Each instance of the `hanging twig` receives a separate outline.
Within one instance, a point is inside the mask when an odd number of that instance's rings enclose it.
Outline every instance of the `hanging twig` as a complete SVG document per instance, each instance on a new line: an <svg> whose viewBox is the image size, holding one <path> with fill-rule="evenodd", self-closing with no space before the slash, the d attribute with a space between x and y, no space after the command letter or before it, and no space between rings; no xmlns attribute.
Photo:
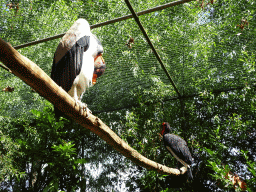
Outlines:
<svg viewBox="0 0 256 192"><path fill-rule="evenodd" d="M13 72L9 69L9 68L4 65L3 66L0 62L0 67L11 73Z"/></svg>

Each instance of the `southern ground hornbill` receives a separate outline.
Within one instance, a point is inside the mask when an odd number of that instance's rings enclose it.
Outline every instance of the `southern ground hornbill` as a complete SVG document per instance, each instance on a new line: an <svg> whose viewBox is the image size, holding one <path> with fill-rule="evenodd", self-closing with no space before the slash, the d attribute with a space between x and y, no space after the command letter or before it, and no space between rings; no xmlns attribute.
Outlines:
<svg viewBox="0 0 256 192"><path fill-rule="evenodd" d="M162 125L162 129L161 134L163 137L164 145L169 152L183 165L188 168L187 169L188 177L190 180L193 179L191 167L192 162L193 164L193 159L190 152L188 147L186 141L184 140L180 137L176 135L169 133L171 132L171 128L169 124L170 123L164 122Z"/></svg>

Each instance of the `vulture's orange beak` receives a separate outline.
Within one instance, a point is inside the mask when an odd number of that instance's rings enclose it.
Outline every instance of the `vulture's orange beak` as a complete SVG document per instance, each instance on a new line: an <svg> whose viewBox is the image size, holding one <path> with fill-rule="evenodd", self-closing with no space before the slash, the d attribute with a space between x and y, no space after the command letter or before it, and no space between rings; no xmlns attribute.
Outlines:
<svg viewBox="0 0 256 192"><path fill-rule="evenodd" d="M96 56L94 60L94 72L92 81L93 85L97 83L96 82L97 78L101 76L104 72L106 67L104 58L103 58L101 54L97 56Z"/></svg>

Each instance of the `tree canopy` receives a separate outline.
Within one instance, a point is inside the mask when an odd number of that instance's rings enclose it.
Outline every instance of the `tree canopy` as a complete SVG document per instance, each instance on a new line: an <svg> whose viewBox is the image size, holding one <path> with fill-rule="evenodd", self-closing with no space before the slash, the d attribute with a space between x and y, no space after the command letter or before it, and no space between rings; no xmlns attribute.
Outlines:
<svg viewBox="0 0 256 192"><path fill-rule="evenodd" d="M0 190L5 191L120 191L239 191L243 190L238 183L232 183L227 176L231 172L237 174L238 178L246 184L246 190L253 192L256 188L256 128L255 64L256 46L256 6L254 0L200 0L186 3L139 16L140 20L157 51L181 96L179 97L146 41L136 22L132 18L95 28L91 31L103 42L104 56L107 66L106 72L84 96L83 100L97 116L133 148L151 160L172 167L177 167L177 162L164 148L159 135L162 122L167 120L173 128L173 132L186 140L195 161L193 168L194 181L188 183L184 176L168 176L159 174L136 165L114 150L98 137L69 119L62 119L59 123L55 121L52 104L39 95L20 79L0 67L0 102ZM116 0L106 1L81 0L77 1L64 0L54 1L10 1L0 0L0 37L14 46L49 37L66 32L76 19L85 18L93 25L131 14L125 3ZM51 71L53 56L60 39L50 41L20 49L19 52L34 62L49 75ZM170 2L164 0L146 1L130 0L136 13ZM130 38L134 38L134 44L126 45ZM14 87L14 91L7 91L7 86Z"/></svg>

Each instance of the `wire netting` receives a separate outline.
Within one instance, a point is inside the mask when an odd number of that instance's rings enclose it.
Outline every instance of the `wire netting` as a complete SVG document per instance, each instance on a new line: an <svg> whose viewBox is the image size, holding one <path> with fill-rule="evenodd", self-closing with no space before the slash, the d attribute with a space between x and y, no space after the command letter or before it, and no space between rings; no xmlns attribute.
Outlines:
<svg viewBox="0 0 256 192"><path fill-rule="evenodd" d="M239 89L247 84L255 84L255 69L244 61L244 51L249 47L255 54L255 45L250 44L252 36L249 32L234 30L235 26L223 25L224 22L230 22L230 17L221 22L217 17L213 18L215 9L209 6L201 9L198 2L189 2L138 16L141 22L168 72L182 97L192 97L206 90L216 92ZM108 111L136 106L137 102L134 97L139 90L160 86L167 90L165 100L178 98L177 94L148 44L134 19L130 18L105 25L96 27L92 30L100 39L104 48L104 56L107 66L105 73L83 98L93 112ZM50 37L59 34L65 33L77 18L85 18L92 26L131 14L124 1L120 1L118 4L105 1L81 1L75 2L67 0L65 6L57 2L51 1L40 1L35 4L30 1L20 1L19 3L2 1L1 6L0 20L1 24L0 37L9 42L14 46ZM32 60L41 67L46 73L50 74L53 55L60 39L56 39L21 49L20 52L29 58L37 58ZM170 2L161 0L143 3L139 1L131 1L133 9L138 12L156 7ZM13 11L13 16L6 16L9 11ZM134 43L128 44L130 38L134 38ZM58 15L61 8L62 16ZM237 21L238 26L241 21Z"/></svg>

